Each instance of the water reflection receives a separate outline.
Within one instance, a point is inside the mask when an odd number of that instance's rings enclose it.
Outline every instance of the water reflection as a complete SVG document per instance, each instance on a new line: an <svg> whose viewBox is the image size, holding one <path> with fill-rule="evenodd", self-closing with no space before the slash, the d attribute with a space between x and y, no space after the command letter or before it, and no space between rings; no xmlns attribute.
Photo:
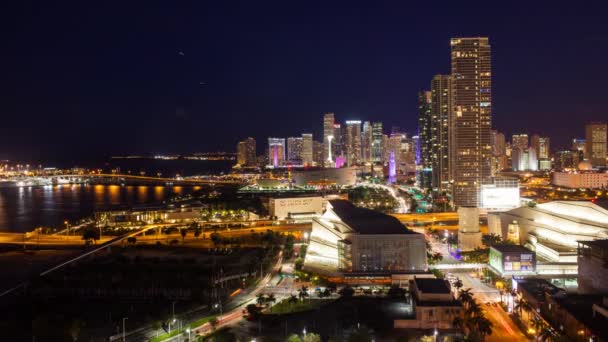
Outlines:
<svg viewBox="0 0 608 342"><path fill-rule="evenodd" d="M57 185L55 186L33 187L20 187L0 188L0 231L9 231L18 232L29 231L39 226L54 227L59 227L65 219L72 221L92 215L94 211L113 207L152 204L157 204L163 201L169 193L186 194L201 187L160 186L79 185Z"/></svg>

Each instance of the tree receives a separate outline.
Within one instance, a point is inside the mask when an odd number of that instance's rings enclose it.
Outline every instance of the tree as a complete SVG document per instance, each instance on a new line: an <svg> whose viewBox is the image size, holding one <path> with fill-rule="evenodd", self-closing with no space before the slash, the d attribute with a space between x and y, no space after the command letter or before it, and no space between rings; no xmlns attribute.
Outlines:
<svg viewBox="0 0 608 342"><path fill-rule="evenodd" d="M354 293L355 292L353 288L349 286L346 286L340 290L339 293L342 297L346 298L350 298L353 297Z"/></svg>
<svg viewBox="0 0 608 342"><path fill-rule="evenodd" d="M187 230L186 228L182 228L181 230L180 228L180 233L182 238L182 242L183 242L187 234Z"/></svg>
<svg viewBox="0 0 608 342"><path fill-rule="evenodd" d="M202 231L202 229L200 225L198 223L194 222L193 223L192 225L191 225L194 231L194 236L197 238L201 235Z"/></svg>
<svg viewBox="0 0 608 342"><path fill-rule="evenodd" d="M303 300L307 297L309 296L308 289L309 291L308 287L303 285L299 290L298 288L298 295L301 300Z"/></svg>
<svg viewBox="0 0 608 342"><path fill-rule="evenodd" d="M458 279L454 282L453 286L456 288L457 292L458 293L459 293L461 288L463 287L463 283L462 280Z"/></svg>
<svg viewBox="0 0 608 342"><path fill-rule="evenodd" d="M296 334L292 334L284 341L289 342L300 342L302 341L298 335Z"/></svg>
<svg viewBox="0 0 608 342"><path fill-rule="evenodd" d="M69 332L71 337L74 342L77 341L78 337L80 334L85 324L82 320L76 318L72 320L72 321L69 328Z"/></svg>
<svg viewBox="0 0 608 342"><path fill-rule="evenodd" d="M272 306L276 301L276 298L274 294L272 293L270 293L266 298L266 303L269 303L270 305L271 308Z"/></svg>
<svg viewBox="0 0 608 342"><path fill-rule="evenodd" d="M211 234L210 237L212 241L212 242L216 247L221 245L222 243L222 237L217 233L215 232Z"/></svg>
<svg viewBox="0 0 608 342"><path fill-rule="evenodd" d="M485 246L489 247L502 243L502 239L499 235L495 234L484 234L486 235L482 235L482 242Z"/></svg>
<svg viewBox="0 0 608 342"><path fill-rule="evenodd" d="M304 262L304 260L303 259L298 257L294 262L294 268L297 270L301 270L303 266Z"/></svg>
<svg viewBox="0 0 608 342"><path fill-rule="evenodd" d="M290 295L290 296L287 300L289 304L293 305L297 303L298 301L298 297L294 295Z"/></svg>
<svg viewBox="0 0 608 342"><path fill-rule="evenodd" d="M304 335L302 339L302 342L321 342L321 340L320 335L313 333L308 333Z"/></svg>
<svg viewBox="0 0 608 342"><path fill-rule="evenodd" d="M257 297L256 303L260 306L262 306L266 304L266 296L263 294L258 294Z"/></svg>
<svg viewBox="0 0 608 342"><path fill-rule="evenodd" d="M91 227L87 227L83 232L82 239L86 241L84 242L90 243L91 241L95 241L99 240L100 236L99 235L99 230Z"/></svg>

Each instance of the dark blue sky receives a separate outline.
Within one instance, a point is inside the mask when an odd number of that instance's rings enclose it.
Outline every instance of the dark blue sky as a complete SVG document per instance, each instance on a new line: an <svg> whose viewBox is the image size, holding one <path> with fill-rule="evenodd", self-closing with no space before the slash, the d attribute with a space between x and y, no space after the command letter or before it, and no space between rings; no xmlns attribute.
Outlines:
<svg viewBox="0 0 608 342"><path fill-rule="evenodd" d="M493 49L493 127L509 133L522 131L550 135L556 145L565 145L569 138L583 135L586 121L608 119L608 29L605 6L579 2L563 7L556 2L518 1L517 5L499 6L487 1L482 3L444 2L419 2L323 1L246 1L241 3L225 1L119 1L39 2L15 1L2 7L0 98L0 154L16 159L58 160L136 152L176 152L233 150L238 139L253 135L261 143L269 136L286 136L309 132L320 135L323 111L334 111L341 122L347 119L382 120L388 128L394 124L412 132L416 130L416 92L427 88L434 73L449 73L449 38L455 36L489 36Z"/></svg>

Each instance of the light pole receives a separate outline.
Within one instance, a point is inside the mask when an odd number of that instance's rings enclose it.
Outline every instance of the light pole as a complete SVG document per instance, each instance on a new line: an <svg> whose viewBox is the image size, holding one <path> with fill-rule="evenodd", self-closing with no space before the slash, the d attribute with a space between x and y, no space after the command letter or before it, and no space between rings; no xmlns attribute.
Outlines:
<svg viewBox="0 0 608 342"><path fill-rule="evenodd" d="M434 342L438 341L437 340L437 338L438 332L436 328L434 331Z"/></svg>
<svg viewBox="0 0 608 342"><path fill-rule="evenodd" d="M172 304L172 317L175 322L175 303L177 302L173 301Z"/></svg>
<svg viewBox="0 0 608 342"><path fill-rule="evenodd" d="M129 318L127 317L123 317L122 322L122 338L123 342L125 342L126 341L125 336L125 321Z"/></svg>
<svg viewBox="0 0 608 342"><path fill-rule="evenodd" d="M188 341L190 342L191 340L190 334L191 332L190 328L187 328L186 331L188 334Z"/></svg>

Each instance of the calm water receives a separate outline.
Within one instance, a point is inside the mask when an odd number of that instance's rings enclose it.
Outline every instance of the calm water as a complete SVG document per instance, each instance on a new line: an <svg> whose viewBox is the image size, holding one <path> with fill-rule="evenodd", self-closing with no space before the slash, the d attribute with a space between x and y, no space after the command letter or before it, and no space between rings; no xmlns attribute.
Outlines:
<svg viewBox="0 0 608 342"><path fill-rule="evenodd" d="M40 226L57 228L61 226L65 220L74 221L92 215L94 211L112 207L162 203L166 195L172 193L185 194L199 188L197 187L165 186L130 186L108 185L59 185L57 186L0 188L0 231L20 232L29 231Z"/></svg>

